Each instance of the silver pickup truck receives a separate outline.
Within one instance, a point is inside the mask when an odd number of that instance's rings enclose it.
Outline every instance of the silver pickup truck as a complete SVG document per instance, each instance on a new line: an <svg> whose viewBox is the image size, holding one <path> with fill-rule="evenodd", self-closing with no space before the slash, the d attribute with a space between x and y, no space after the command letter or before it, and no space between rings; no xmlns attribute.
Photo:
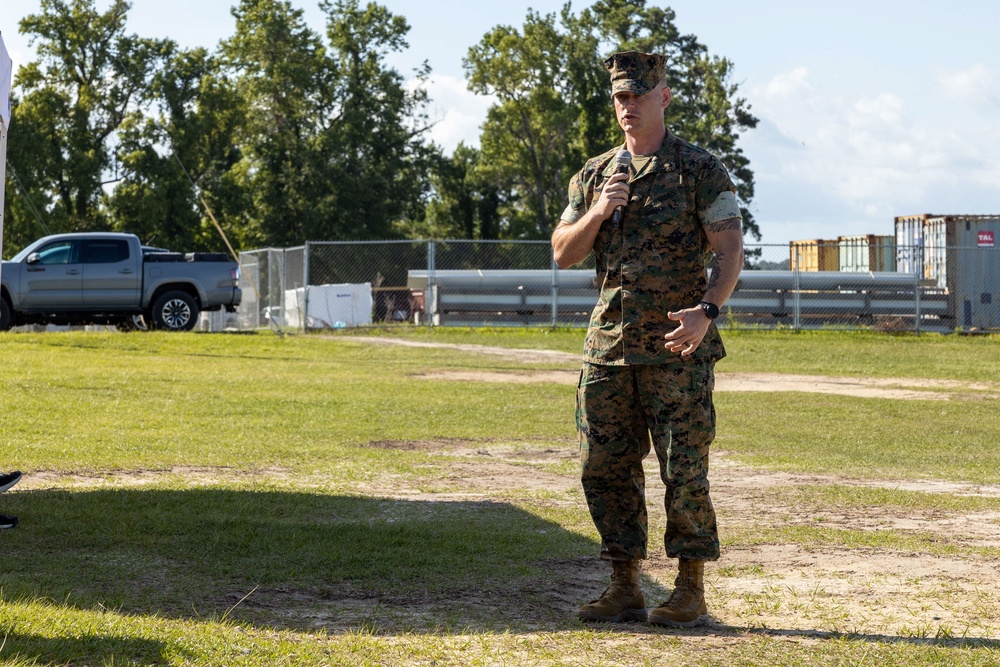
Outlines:
<svg viewBox="0 0 1000 667"><path fill-rule="evenodd" d="M47 236L31 244L0 267L0 330L27 323L78 324L113 324L130 329L140 320L152 328L177 331L190 330L196 325L201 311L234 310L241 300L238 265L222 253L172 253L144 248L136 235L122 233L75 233Z"/></svg>

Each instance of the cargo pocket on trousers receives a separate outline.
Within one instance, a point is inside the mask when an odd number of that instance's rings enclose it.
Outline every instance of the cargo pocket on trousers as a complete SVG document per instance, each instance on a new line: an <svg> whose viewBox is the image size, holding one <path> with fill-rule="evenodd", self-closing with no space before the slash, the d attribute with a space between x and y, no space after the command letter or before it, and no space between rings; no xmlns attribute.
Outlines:
<svg viewBox="0 0 1000 667"><path fill-rule="evenodd" d="M575 418L579 441L579 453L581 465L586 462L588 451L587 442L585 436L585 416L582 404L582 391L584 375L583 367L580 372L576 393L576 403Z"/></svg>
<svg viewBox="0 0 1000 667"><path fill-rule="evenodd" d="M588 434L589 428L584 393L587 386L608 380L608 371L600 365L585 363L581 370L577 388L576 401L576 422L580 443L580 459L581 465L585 464L589 457Z"/></svg>
<svg viewBox="0 0 1000 667"><path fill-rule="evenodd" d="M715 381L714 369L710 366L707 367L692 369L691 377L692 381L691 388L695 393L706 393L710 394L714 391Z"/></svg>
<svg viewBox="0 0 1000 667"><path fill-rule="evenodd" d="M713 392L715 384L714 362L692 369L692 382L690 412L690 422L692 434L696 431L700 432L704 440L706 448L714 438L715 430L715 412L713 398Z"/></svg>

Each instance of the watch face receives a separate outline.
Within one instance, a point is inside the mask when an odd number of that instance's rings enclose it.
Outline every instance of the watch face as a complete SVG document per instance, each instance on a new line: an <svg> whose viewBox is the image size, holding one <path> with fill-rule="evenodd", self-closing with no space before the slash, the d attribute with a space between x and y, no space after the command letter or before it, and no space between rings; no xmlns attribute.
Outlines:
<svg viewBox="0 0 1000 667"><path fill-rule="evenodd" d="M703 302L699 304L703 309L708 317L713 320L716 319L719 314L719 308L714 304L706 302Z"/></svg>

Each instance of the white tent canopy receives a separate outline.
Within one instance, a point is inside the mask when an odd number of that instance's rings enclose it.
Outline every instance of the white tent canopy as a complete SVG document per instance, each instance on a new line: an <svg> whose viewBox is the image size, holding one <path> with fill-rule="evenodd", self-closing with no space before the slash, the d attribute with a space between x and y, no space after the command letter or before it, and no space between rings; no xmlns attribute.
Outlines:
<svg viewBox="0 0 1000 667"><path fill-rule="evenodd" d="M0 36L0 250L2 250L3 231L4 189L6 178L6 160L7 130L9 126L11 114L10 97L13 62L7 51L1 34Z"/></svg>
<svg viewBox="0 0 1000 667"><path fill-rule="evenodd" d="M13 63L7 51L3 41L2 35L0 35L0 117L5 128L9 127L11 110L10 105L10 96L11 88Z"/></svg>

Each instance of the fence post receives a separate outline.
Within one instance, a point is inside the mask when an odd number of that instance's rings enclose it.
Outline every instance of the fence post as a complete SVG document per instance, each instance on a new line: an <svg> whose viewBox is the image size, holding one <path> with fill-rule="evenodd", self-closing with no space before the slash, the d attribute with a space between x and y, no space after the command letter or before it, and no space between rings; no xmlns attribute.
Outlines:
<svg viewBox="0 0 1000 667"><path fill-rule="evenodd" d="M559 268L554 259L554 251L551 255L552 282L551 289L551 327L554 328L558 325L558 309L559 287Z"/></svg>
<svg viewBox="0 0 1000 667"><path fill-rule="evenodd" d="M915 334L921 333L921 277L923 273L923 250L922 246L918 246L914 251L914 293L915 315Z"/></svg>
<svg viewBox="0 0 1000 667"><path fill-rule="evenodd" d="M800 279L801 249L797 245L795 248L795 265L793 271L793 287L794 291L793 308L793 331L800 331L801 325L801 294Z"/></svg>
<svg viewBox="0 0 1000 667"><path fill-rule="evenodd" d="M286 297L287 291L287 272L288 268L287 257L288 248L282 248L280 258L280 293L278 297L279 301L279 311L281 319L278 326L279 330L287 326L288 320L288 306Z"/></svg>
<svg viewBox="0 0 1000 667"><path fill-rule="evenodd" d="M300 314L301 324L303 333L307 333L307 324L309 308L309 292L310 260L310 250L311 242L307 241L304 247L303 270L303 305Z"/></svg>
<svg viewBox="0 0 1000 667"><path fill-rule="evenodd" d="M425 296L425 308L427 312L428 327L433 329L434 323L433 321L436 308L435 261L435 240L429 239L427 249L427 288Z"/></svg>

